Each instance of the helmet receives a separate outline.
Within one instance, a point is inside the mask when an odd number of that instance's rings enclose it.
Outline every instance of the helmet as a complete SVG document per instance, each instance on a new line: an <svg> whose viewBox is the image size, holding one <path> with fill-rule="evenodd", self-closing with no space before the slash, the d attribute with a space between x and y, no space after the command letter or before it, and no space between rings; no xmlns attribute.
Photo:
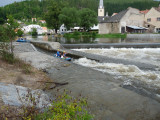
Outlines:
<svg viewBox="0 0 160 120"><path fill-rule="evenodd" d="M66 52L64 51L63 51L64 53Z"/></svg>
<svg viewBox="0 0 160 120"><path fill-rule="evenodd" d="M58 50L59 52L59 49Z"/></svg>

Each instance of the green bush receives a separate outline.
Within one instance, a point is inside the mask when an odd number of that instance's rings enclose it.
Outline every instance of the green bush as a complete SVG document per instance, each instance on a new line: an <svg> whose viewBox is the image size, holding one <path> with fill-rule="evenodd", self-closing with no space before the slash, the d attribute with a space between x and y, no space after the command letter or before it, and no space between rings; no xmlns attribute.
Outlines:
<svg viewBox="0 0 160 120"><path fill-rule="evenodd" d="M49 108L50 109L45 110L45 112L39 114L34 118L37 120L89 120L93 119L93 116L90 114L88 112L85 108L87 106L87 102L86 99L82 98L77 98L77 99L70 96L65 93L62 95L57 96L56 100L54 100L52 104Z"/></svg>
<svg viewBox="0 0 160 120"><path fill-rule="evenodd" d="M74 36L79 36L80 34L80 32L76 31L74 32L73 33Z"/></svg>
<svg viewBox="0 0 160 120"><path fill-rule="evenodd" d="M24 32L20 29L18 29L17 34L18 37L22 37L23 33Z"/></svg>
<svg viewBox="0 0 160 120"><path fill-rule="evenodd" d="M96 32L92 32L92 37L96 38L94 37L96 37Z"/></svg>
<svg viewBox="0 0 160 120"><path fill-rule="evenodd" d="M37 30L36 28L33 28L31 34L33 36L37 36L38 35Z"/></svg>
<svg viewBox="0 0 160 120"><path fill-rule="evenodd" d="M2 55L1 55L3 60L11 64L15 63L15 61L14 54L4 51L2 51Z"/></svg>

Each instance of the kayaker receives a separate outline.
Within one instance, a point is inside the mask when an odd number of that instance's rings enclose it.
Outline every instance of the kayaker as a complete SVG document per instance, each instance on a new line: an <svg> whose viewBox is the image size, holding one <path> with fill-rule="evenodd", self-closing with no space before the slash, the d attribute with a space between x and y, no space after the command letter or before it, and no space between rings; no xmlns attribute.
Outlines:
<svg viewBox="0 0 160 120"><path fill-rule="evenodd" d="M56 55L57 57L61 57L61 55L59 50L58 48Z"/></svg>
<svg viewBox="0 0 160 120"><path fill-rule="evenodd" d="M64 50L63 53L61 57L62 58L66 58L66 52Z"/></svg>

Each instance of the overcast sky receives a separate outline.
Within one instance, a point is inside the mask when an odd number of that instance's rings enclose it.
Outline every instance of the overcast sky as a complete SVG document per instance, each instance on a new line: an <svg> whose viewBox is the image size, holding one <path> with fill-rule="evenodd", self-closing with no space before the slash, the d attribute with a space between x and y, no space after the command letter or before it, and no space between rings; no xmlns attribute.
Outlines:
<svg viewBox="0 0 160 120"><path fill-rule="evenodd" d="M23 0L0 0L0 7L3 6L8 5L6 4L10 4L16 1L18 1L18 2Z"/></svg>

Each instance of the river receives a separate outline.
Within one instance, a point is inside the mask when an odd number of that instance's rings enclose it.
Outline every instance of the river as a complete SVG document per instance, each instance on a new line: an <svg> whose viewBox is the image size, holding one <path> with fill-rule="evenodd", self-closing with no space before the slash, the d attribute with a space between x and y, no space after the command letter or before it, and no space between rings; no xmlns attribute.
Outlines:
<svg viewBox="0 0 160 120"><path fill-rule="evenodd" d="M74 50L93 54L97 54L102 56L106 56L111 58L115 58L125 60L143 63L150 64L157 66L158 67L154 70L143 70L134 65L127 65L115 63L100 63L96 61L85 58L76 59L73 61L76 65L77 64L97 70L102 72L106 72L114 76L115 80L120 81L118 80L122 81L122 85L123 87L127 86L131 86L142 89L145 89L145 91L149 89L150 95L151 96L158 97L160 101L160 48L140 48L142 49L134 48L97 48L89 48L87 49L72 49ZM77 39L79 40L74 39L56 38L55 38L51 36L40 36L37 38L30 38L28 37L27 39L37 40L50 41L54 41L59 42L62 44L76 44L81 43L81 44L85 43L91 44L115 43L160 43L160 38L137 39L137 38L124 39L118 38L120 39L108 39L101 38L92 39L94 38ZM148 90L147 93L148 95Z"/></svg>
<svg viewBox="0 0 160 120"><path fill-rule="evenodd" d="M39 36L35 37L29 36L25 36L28 40L43 41L59 42L62 44L84 44L82 43L89 44L101 44L105 43L103 44L108 43L160 43L160 39L159 35L157 38L157 36L153 37L145 37L139 38L133 37L122 39L124 38L91 38L87 37L81 38L69 38L59 37L55 37L51 35L50 36L46 35L47 36Z"/></svg>

